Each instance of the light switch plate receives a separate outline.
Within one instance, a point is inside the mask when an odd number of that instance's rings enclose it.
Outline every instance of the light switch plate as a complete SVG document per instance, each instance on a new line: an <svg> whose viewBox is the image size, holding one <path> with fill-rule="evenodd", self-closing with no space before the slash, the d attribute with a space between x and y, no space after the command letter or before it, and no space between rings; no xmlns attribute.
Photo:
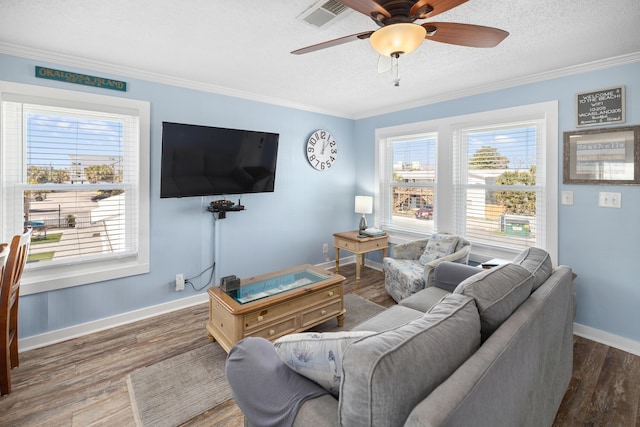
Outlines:
<svg viewBox="0 0 640 427"><path fill-rule="evenodd" d="M561 197L561 201L562 205L573 205L573 191L562 191Z"/></svg>
<svg viewBox="0 0 640 427"><path fill-rule="evenodd" d="M598 207L616 208L621 208L621 193L617 192L599 192Z"/></svg>

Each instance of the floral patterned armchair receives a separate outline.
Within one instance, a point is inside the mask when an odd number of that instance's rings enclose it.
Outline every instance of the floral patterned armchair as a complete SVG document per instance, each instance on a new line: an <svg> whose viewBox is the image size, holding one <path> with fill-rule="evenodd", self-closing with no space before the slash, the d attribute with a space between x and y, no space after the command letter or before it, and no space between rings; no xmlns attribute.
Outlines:
<svg viewBox="0 0 640 427"><path fill-rule="evenodd" d="M384 257L383 262L383 267L385 274L385 288L391 297L398 302L427 287L434 285L434 269L439 263L446 261L467 264L471 249L471 243L462 237L444 233L439 234L435 233L428 238L393 246L393 257Z"/></svg>

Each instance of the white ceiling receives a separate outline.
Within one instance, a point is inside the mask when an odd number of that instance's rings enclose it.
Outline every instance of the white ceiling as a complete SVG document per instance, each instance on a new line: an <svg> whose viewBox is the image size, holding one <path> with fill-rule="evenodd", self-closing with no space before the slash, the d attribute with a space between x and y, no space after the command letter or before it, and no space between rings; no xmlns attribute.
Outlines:
<svg viewBox="0 0 640 427"><path fill-rule="evenodd" d="M318 0L0 0L0 52L104 72L109 72L270 102L352 118L358 118L490 90L607 64L640 60L640 0L471 0L432 19L436 21L468 23L499 28L511 33L498 47L489 49L469 48L427 41L416 51L401 58L401 84L394 88L391 73L377 73L378 56L365 39L303 55L291 55L292 50L347 35L378 28L370 18L350 9L327 28L319 30L295 18Z"/></svg>

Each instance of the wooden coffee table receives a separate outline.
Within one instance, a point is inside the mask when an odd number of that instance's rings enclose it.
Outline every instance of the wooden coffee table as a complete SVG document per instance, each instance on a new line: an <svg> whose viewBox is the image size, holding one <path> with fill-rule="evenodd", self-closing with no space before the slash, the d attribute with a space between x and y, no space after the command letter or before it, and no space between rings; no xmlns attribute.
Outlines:
<svg viewBox="0 0 640 427"><path fill-rule="evenodd" d="M332 318L336 317L339 327L343 325L345 312L343 298L343 283L345 278L338 274L308 264L242 280L239 291L223 292L218 285L211 287L208 291L210 307L209 314L209 321L206 326L209 336L216 341L228 352L235 343L243 338L251 336L265 338L272 341L286 334L303 331Z"/></svg>

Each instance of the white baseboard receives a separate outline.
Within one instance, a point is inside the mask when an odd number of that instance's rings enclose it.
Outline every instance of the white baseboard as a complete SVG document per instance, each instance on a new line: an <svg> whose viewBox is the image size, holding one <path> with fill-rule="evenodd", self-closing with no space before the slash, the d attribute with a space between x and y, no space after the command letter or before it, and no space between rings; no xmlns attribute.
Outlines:
<svg viewBox="0 0 640 427"><path fill-rule="evenodd" d="M19 340L20 352L42 347L108 329L167 313L208 302L208 295L204 293L182 299L102 319L25 338ZM640 342L622 337L580 324L574 322L574 334L636 355L640 356ZM376 261L365 260L366 267L382 270L382 265ZM355 255L340 259L340 265L351 264L355 262ZM335 267L335 263L332 261L317 265L326 269Z"/></svg>
<svg viewBox="0 0 640 427"><path fill-rule="evenodd" d="M581 337L594 341L631 353L640 357L640 342L639 342L600 330L576 323L574 323L574 334Z"/></svg>
<svg viewBox="0 0 640 427"><path fill-rule="evenodd" d="M21 352L46 346L93 333L167 313L208 302L208 294L204 293L189 297L129 312L123 314L105 318L90 322L37 335L19 339L19 348Z"/></svg>
<svg viewBox="0 0 640 427"><path fill-rule="evenodd" d="M207 302L208 298L207 292L189 297L133 311L110 317L41 334L19 339L19 348L21 352L50 345L93 333L142 320ZM355 263L355 256L349 256L340 259L340 265L345 265ZM381 264L373 261L365 260L366 267L382 270ZM329 269L335 267L335 261L329 261L318 266L322 268Z"/></svg>

